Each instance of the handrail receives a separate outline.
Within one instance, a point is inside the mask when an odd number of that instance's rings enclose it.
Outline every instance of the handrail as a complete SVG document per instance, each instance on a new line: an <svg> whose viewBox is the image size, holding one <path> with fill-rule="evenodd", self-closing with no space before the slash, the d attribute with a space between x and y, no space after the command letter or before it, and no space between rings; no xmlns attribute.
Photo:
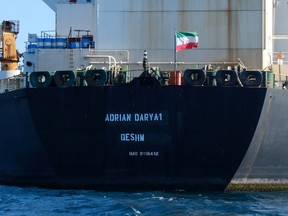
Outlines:
<svg viewBox="0 0 288 216"><path fill-rule="evenodd" d="M83 57L86 58L108 58L109 71L111 68L111 58L113 62L113 66L116 67L117 63L116 59L115 58L115 57L108 55L87 55ZM97 64L97 62L88 62L91 64ZM107 62L106 63L107 65Z"/></svg>
<svg viewBox="0 0 288 216"><path fill-rule="evenodd" d="M114 54L120 52L126 53L126 59L129 63L130 57L129 50L103 50L93 49L89 47L89 54L95 55L96 54L101 53L99 54L104 53L112 53Z"/></svg>

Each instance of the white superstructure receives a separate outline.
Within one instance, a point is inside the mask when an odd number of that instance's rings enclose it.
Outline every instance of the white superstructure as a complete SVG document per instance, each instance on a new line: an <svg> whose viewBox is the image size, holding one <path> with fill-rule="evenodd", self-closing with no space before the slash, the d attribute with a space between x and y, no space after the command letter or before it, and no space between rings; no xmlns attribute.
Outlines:
<svg viewBox="0 0 288 216"><path fill-rule="evenodd" d="M216 64L222 66L232 66L238 62L243 62L246 67L262 69L269 67L273 60L273 12L275 8L272 0L188 0L167 0L163 1L145 0L42 0L52 9L56 12L56 26L55 33L50 33L39 35L39 44L31 43L25 56L25 71L29 72L45 70L51 71L60 70L75 70L80 67L87 66L92 64L107 68L117 64L123 66L133 68L142 67L143 50L147 50L151 66L159 66L164 69L174 69L174 55L175 51L174 36L174 31L196 31L199 35L199 45L197 49L187 50L177 53L178 69L201 67L206 64ZM57 38L67 39L66 47L57 46ZM83 46L83 36L86 41Z"/></svg>

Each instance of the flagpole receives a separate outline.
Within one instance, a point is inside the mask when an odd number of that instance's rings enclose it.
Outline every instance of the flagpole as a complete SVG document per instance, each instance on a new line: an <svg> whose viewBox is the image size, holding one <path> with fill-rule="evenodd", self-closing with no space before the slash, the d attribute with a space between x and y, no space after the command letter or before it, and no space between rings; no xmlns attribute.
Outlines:
<svg viewBox="0 0 288 216"><path fill-rule="evenodd" d="M176 29L174 29L174 71L176 74L177 64L177 50L176 52L177 40L176 42L177 38L176 33Z"/></svg>

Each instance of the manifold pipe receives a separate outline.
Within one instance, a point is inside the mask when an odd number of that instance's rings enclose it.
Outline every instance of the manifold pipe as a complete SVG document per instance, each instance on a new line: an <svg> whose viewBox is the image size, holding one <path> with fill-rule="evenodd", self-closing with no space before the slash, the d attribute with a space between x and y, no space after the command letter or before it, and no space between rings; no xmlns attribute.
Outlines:
<svg viewBox="0 0 288 216"><path fill-rule="evenodd" d="M177 62L178 65L201 65L216 64L220 65L221 64L228 65L232 65L239 64L239 62ZM117 62L115 61L116 65L117 64L134 65L141 65L144 63L142 62L129 62L121 61ZM174 65L174 62L149 62L150 66L151 64L156 65ZM100 62L90 62L92 65L92 63L97 64L107 64L107 62L102 62L98 61ZM115 58L113 59L115 60Z"/></svg>
<svg viewBox="0 0 288 216"><path fill-rule="evenodd" d="M111 59L112 59L114 67L116 67L117 63L115 57L108 55L88 55L84 57L87 58L108 58L109 71L111 69L110 64L111 66ZM96 64L99 62L88 62L91 64ZM103 62L106 64L107 64L107 62Z"/></svg>

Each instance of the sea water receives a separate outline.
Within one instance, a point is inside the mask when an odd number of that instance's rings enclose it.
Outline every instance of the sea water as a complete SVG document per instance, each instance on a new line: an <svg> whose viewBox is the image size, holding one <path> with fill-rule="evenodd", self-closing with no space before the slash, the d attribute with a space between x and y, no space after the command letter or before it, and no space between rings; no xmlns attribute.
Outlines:
<svg viewBox="0 0 288 216"><path fill-rule="evenodd" d="M85 190L54 190L34 188L26 188L6 186L0 186L0 215L27 216L89 215L102 216L113 216L117 215L130 216L136 215L154 216L171 215L175 216L204 215L223 215L270 216L284 216L288 215L288 192L197 192L193 193L189 192L162 192L158 191L140 192L100 192Z"/></svg>

